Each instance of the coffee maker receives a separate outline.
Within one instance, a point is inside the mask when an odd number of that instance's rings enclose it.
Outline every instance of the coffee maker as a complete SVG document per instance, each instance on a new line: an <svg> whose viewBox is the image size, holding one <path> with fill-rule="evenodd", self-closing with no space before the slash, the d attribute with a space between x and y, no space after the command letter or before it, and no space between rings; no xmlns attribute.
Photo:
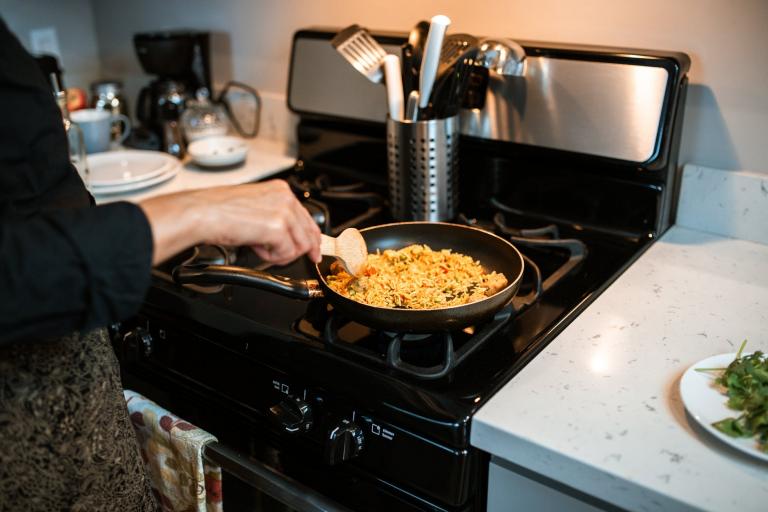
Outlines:
<svg viewBox="0 0 768 512"><path fill-rule="evenodd" d="M197 90L204 87L211 91L210 55L209 44L210 36L209 32L191 31L164 31L166 32L136 33L133 38L135 50L142 68L147 73L157 77L140 90L137 105L137 119L154 143L147 141L142 146L149 147L153 146L174 153L172 145L181 142L172 140L175 136L173 132L178 130L178 119L187 101L195 96Z"/></svg>

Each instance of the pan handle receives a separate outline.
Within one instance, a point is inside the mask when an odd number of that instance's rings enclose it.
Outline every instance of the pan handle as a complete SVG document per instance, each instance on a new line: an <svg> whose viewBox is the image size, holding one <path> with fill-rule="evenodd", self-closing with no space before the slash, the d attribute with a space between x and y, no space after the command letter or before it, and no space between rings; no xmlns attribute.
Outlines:
<svg viewBox="0 0 768 512"><path fill-rule="evenodd" d="M226 265L191 264L177 266L173 271L174 281L180 284L213 285L231 284L252 287L274 292L287 297L302 299L310 299L324 296L322 290L318 282L314 280L302 280L273 275L266 272L242 267Z"/></svg>

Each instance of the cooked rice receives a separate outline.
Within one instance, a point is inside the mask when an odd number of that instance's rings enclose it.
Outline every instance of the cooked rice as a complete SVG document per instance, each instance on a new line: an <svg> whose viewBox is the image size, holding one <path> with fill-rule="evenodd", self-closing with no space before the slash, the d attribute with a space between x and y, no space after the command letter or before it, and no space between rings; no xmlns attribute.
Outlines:
<svg viewBox="0 0 768 512"><path fill-rule="evenodd" d="M480 300L497 292L507 285L507 280L503 274L495 272L486 273L480 264L469 256L453 252L449 249L434 251L426 245L412 245L398 250L387 250L369 255L364 270L356 278L345 272L341 266L334 264L331 268L332 274L327 277L328 286L338 293L356 301L380 307L415 309L427 309L460 305Z"/></svg>

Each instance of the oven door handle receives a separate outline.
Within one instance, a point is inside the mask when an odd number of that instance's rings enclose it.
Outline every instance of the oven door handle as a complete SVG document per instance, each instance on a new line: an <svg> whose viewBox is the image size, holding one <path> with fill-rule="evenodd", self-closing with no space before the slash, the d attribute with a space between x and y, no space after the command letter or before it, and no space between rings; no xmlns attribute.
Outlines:
<svg viewBox="0 0 768 512"><path fill-rule="evenodd" d="M210 442L203 447L203 457L210 462L217 464L225 471L247 484L265 493L282 503L299 512L352 512L347 508L342 506L315 491L262 463L246 457L241 454L218 442Z"/></svg>

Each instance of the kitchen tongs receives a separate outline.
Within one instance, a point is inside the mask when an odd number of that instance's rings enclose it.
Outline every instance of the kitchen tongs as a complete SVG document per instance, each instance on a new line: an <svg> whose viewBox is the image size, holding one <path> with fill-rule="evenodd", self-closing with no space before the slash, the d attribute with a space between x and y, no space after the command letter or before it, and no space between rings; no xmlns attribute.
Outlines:
<svg viewBox="0 0 768 512"><path fill-rule="evenodd" d="M469 85L469 78L478 55L478 40L469 34L453 34L445 38L442 46L436 81L432 94L429 100L429 106L426 115L439 118L450 117L458 113L462 105L462 101Z"/></svg>

